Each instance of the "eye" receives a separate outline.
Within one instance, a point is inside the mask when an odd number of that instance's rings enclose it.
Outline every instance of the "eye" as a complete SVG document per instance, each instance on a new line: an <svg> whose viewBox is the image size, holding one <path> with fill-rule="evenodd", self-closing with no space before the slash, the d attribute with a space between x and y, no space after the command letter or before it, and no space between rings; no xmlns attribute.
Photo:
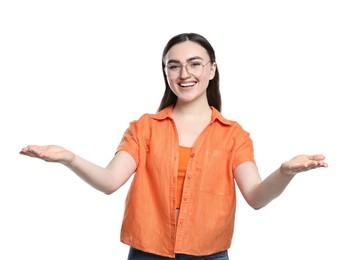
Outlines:
<svg viewBox="0 0 361 260"><path fill-rule="evenodd" d="M189 66L192 68L198 68L202 66L203 64L199 61L193 61L189 63Z"/></svg>
<svg viewBox="0 0 361 260"><path fill-rule="evenodd" d="M181 66L180 64L168 64L167 67L169 70L175 70L173 71L180 70Z"/></svg>

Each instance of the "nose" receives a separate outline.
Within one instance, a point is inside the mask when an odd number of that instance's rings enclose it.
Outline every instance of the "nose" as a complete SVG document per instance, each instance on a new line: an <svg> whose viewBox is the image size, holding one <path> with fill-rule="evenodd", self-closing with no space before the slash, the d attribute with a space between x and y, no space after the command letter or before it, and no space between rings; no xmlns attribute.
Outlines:
<svg viewBox="0 0 361 260"><path fill-rule="evenodd" d="M180 78L187 78L191 76L191 75L188 71L187 64L184 65L183 64L180 72Z"/></svg>

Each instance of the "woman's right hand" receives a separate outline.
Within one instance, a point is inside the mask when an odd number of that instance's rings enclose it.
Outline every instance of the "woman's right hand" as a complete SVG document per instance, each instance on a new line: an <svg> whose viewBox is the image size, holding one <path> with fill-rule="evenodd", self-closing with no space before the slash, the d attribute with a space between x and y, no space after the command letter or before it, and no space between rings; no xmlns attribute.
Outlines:
<svg viewBox="0 0 361 260"><path fill-rule="evenodd" d="M62 147L55 145L40 146L36 145L31 145L24 147L20 152L20 154L41 159L48 162L56 162L61 163L65 165L69 165L74 159L75 158L75 154L67 150Z"/></svg>
<svg viewBox="0 0 361 260"><path fill-rule="evenodd" d="M20 154L40 159L49 162L55 162L63 164L75 173L81 178L93 187L107 194L111 194L124 184L136 170L136 162L130 154L124 151L119 151L105 168L92 163L69 151L60 146L52 145L42 146L34 145L30 145L23 148L20 152Z"/></svg>

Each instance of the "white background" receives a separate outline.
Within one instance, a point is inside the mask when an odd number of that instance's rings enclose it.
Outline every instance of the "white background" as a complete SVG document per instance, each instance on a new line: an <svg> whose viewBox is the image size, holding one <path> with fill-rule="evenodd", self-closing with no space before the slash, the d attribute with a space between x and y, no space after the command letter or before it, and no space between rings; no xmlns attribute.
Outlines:
<svg viewBox="0 0 361 260"><path fill-rule="evenodd" d="M283 162L298 154L324 153L330 168L316 170L297 176L282 195L262 210L256 211L247 206L239 192L235 233L229 259L360 259L361 220L360 205L360 153L361 21L359 1L323 1L319 0L289 1L84 1L77 0L49 1L4 1L0 2L0 111L1 115L0 156L1 163L0 198L0 259L102 259L113 260L126 259L129 247L119 242L119 234L125 199L130 182L109 197L92 188L63 166L49 163L19 155L20 148L29 144L57 144L65 147L93 162L103 166L109 162L129 122L144 113L156 111L164 90L161 68L162 50L169 38L182 32L195 32L204 35L215 48L220 74L224 116L237 121L250 133L254 141L256 158L261 175L265 178Z"/></svg>

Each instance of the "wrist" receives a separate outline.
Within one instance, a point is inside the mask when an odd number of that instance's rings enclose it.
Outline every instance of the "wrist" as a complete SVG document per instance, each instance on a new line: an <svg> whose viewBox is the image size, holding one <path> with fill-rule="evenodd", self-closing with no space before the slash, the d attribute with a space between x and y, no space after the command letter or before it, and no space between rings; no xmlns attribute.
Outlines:
<svg viewBox="0 0 361 260"><path fill-rule="evenodd" d="M76 158L77 157L75 153L71 152L70 151L68 155L65 160L61 163L64 165L68 167L72 167L74 162Z"/></svg>
<svg viewBox="0 0 361 260"><path fill-rule="evenodd" d="M280 175L285 177L289 177L293 178L295 175L296 174L282 164L279 169L279 173Z"/></svg>

